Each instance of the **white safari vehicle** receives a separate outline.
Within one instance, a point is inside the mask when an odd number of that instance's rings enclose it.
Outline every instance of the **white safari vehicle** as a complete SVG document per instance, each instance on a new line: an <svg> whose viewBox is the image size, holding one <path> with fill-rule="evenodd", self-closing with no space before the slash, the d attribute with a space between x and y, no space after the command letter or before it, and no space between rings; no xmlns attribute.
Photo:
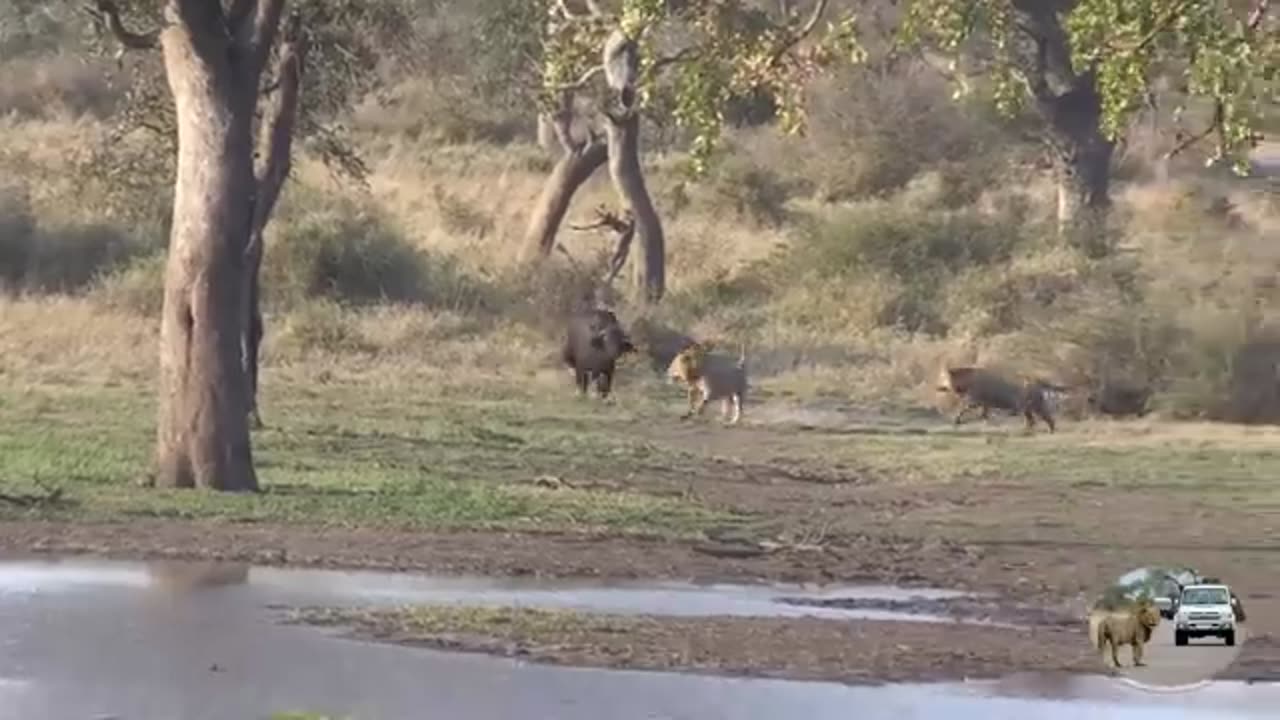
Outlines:
<svg viewBox="0 0 1280 720"><path fill-rule="evenodd" d="M1190 638L1209 636L1222 637L1227 646L1234 646L1236 633L1236 611L1232 592L1228 586L1221 584L1194 584L1185 586L1182 590L1175 617L1175 645L1186 646Z"/></svg>

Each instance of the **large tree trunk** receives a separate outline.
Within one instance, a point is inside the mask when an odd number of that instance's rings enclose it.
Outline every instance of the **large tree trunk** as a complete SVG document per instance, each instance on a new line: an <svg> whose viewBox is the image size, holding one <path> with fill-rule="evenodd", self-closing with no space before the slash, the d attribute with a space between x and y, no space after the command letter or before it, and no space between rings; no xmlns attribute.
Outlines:
<svg viewBox="0 0 1280 720"><path fill-rule="evenodd" d="M639 114L630 110L617 116L612 115L607 118L608 160L610 176L623 204L633 212L639 242L632 246L638 249L638 256L633 266L633 276L637 289L642 290L645 301L657 304L665 293L665 242L662 224L647 188L639 155Z"/></svg>
<svg viewBox="0 0 1280 720"><path fill-rule="evenodd" d="M1101 104L1091 76L1082 78L1077 88L1054 98L1042 101L1044 115L1049 121L1059 181L1058 194L1058 226L1060 234L1071 239L1092 256L1107 253L1105 221L1111 206L1110 190L1111 168L1116 143L1107 139L1101 129Z"/></svg>
<svg viewBox="0 0 1280 720"><path fill-rule="evenodd" d="M548 125L563 152L547 179L529 219L525 234L523 251L526 258L540 259L549 256L555 248L557 234L576 192L606 161L607 146L591 133L584 140L573 136L574 93L570 90L560 92L558 108L552 115L540 115L540 132Z"/></svg>
<svg viewBox="0 0 1280 720"><path fill-rule="evenodd" d="M258 489L250 443L247 412L248 389L240 352L244 325L245 249L253 223L252 189L255 182L253 167L253 123L257 94L256 53L238 54L219 3L202 0L169 0L165 11L167 23L160 37L168 81L175 101L178 141L177 175L160 336L160 376L155 483L163 487L194 487L248 491ZM278 16L258 19L273 25Z"/></svg>
<svg viewBox="0 0 1280 720"><path fill-rule="evenodd" d="M554 251L557 234L576 192L605 162L607 155L607 146L593 139L578 146L566 148L547 179L531 214L525 234L524 244L526 256L545 257Z"/></svg>
<svg viewBox="0 0 1280 720"><path fill-rule="evenodd" d="M1101 125L1102 115L1096 75L1093 71L1077 72L1072 63L1070 44L1061 19L1075 4L1074 0L1014 0L1014 5L1024 21L1022 27L1034 43L1034 58L1028 74L1037 109L1045 121L1059 176L1058 217L1060 232L1091 255L1105 254L1108 249L1106 221L1110 205L1110 175L1115 143L1104 136Z"/></svg>

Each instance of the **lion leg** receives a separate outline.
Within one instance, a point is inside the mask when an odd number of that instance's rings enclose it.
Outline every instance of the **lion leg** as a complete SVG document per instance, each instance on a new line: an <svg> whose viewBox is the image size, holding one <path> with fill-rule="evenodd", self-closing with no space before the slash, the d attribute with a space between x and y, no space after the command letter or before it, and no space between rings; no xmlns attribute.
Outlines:
<svg viewBox="0 0 1280 720"><path fill-rule="evenodd" d="M1118 668L1122 666L1118 653L1119 644L1114 637L1109 637L1108 640L1110 644L1110 650L1114 666Z"/></svg>
<svg viewBox="0 0 1280 720"><path fill-rule="evenodd" d="M1133 665L1136 667L1144 666L1143 657L1144 650L1142 642L1140 638L1136 638L1132 644Z"/></svg>
<svg viewBox="0 0 1280 720"><path fill-rule="evenodd" d="M706 402L697 386L692 386L687 389L688 409L681 417L681 419L689 419L694 415L700 413Z"/></svg>

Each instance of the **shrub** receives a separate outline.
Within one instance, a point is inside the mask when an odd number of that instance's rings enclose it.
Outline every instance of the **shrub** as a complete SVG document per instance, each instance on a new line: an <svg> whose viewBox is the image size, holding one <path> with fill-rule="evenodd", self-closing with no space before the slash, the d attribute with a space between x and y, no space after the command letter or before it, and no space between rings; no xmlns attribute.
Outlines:
<svg viewBox="0 0 1280 720"><path fill-rule="evenodd" d="M942 303L947 283L968 270L1006 264L1023 239L1023 225L1017 217L991 217L974 211L930 210L882 201L873 201L838 211L826 218L812 219L801 229L791 248L777 255L770 264L771 284L779 288L825 286L824 295L846 296L846 291L830 289L840 285L855 293L874 291L876 307L863 309L859 314L874 317L876 324L932 333L944 333L951 322Z"/></svg>
<svg viewBox="0 0 1280 720"><path fill-rule="evenodd" d="M417 301L426 297L428 274L424 257L401 238L375 209L344 199L329 199L324 207L317 207L304 213L298 208L280 218L274 237L268 240L264 258L263 277L264 294L274 302L289 304L305 298L321 297L359 303L382 301Z"/></svg>
<svg viewBox="0 0 1280 720"><path fill-rule="evenodd" d="M784 179L778 171L760 163L752 156L731 147L712 167L710 175L695 186L709 197L713 208L726 207L738 218L744 218L756 224L776 227L782 225L788 218L786 204L791 197L795 184Z"/></svg>
<svg viewBox="0 0 1280 720"><path fill-rule="evenodd" d="M25 188L0 186L0 290L16 291L21 289L29 261L34 251L36 223Z"/></svg>
<svg viewBox="0 0 1280 720"><path fill-rule="evenodd" d="M361 333L352 314L335 301L327 299L315 299L302 303L286 315L279 337L279 343L282 347L294 349L302 353L318 351L327 352L360 352L369 350L371 345Z"/></svg>
<svg viewBox="0 0 1280 720"><path fill-rule="evenodd" d="M103 275L98 281L94 290L94 297L105 306L134 313L147 317L159 317L163 306L164 291L163 287L167 253L160 252L138 257L118 271Z"/></svg>
<svg viewBox="0 0 1280 720"><path fill-rule="evenodd" d="M855 68L818 82L813 88L809 130L801 141L787 144L786 155L769 159L769 166L803 168L800 172L822 199L834 201L888 195L927 169L944 169L957 194L954 201L959 203L1000 177L1018 143L1010 143L1003 123L992 115L980 97L962 104L952 100L947 81L921 61L903 62L888 72L871 68Z"/></svg>
<svg viewBox="0 0 1280 720"><path fill-rule="evenodd" d="M0 190L0 288L12 292L77 292L91 285L98 277L126 264L143 249L112 225L97 224L42 227L37 223L24 191L11 188Z"/></svg>

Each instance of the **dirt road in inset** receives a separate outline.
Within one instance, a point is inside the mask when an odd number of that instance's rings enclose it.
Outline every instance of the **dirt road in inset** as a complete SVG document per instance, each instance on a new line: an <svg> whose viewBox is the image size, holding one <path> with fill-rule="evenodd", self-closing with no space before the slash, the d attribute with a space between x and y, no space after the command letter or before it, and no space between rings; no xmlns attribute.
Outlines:
<svg viewBox="0 0 1280 720"><path fill-rule="evenodd" d="M1192 638L1187 646L1177 647L1174 641L1174 623L1162 620L1145 649L1145 667L1131 667L1131 656L1127 647L1120 650L1121 674L1133 680L1147 685L1162 686L1175 686L1197 683L1212 678L1230 665L1239 654L1248 635L1246 627L1242 625L1238 626L1235 646L1229 648L1219 637ZM1109 653L1104 662L1111 664Z"/></svg>

